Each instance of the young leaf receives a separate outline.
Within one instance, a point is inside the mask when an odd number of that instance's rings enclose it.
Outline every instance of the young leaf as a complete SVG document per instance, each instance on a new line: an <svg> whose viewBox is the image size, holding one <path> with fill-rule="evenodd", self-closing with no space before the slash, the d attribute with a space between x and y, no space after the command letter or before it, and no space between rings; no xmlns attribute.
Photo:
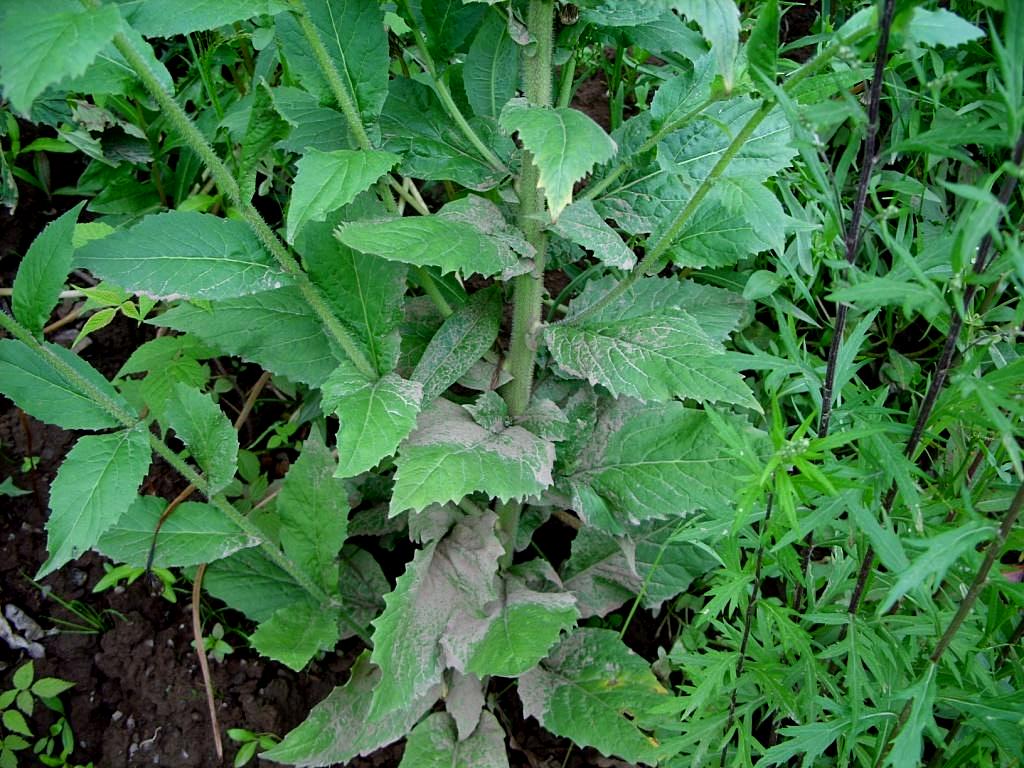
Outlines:
<svg viewBox="0 0 1024 768"><path fill-rule="evenodd" d="M28 114L35 99L48 87L64 79L82 74L98 54L121 29L122 20L117 6L85 7L74 0L52 0L46 3L6 2L0 12L0 85L14 110L24 115Z"/></svg>
<svg viewBox="0 0 1024 768"><path fill-rule="evenodd" d="M112 526L131 505L150 465L150 447L146 430L141 426L119 432L81 437L63 462L51 487L50 500L51 514L47 524L49 557L35 576L40 579L82 554L96 544L102 534Z"/></svg>
<svg viewBox="0 0 1024 768"><path fill-rule="evenodd" d="M238 441L235 431L220 407L213 402L209 395L205 395L184 384L177 384L173 389L169 400L163 410L168 425L189 448L192 457L206 475L210 493L216 493L223 489L234 477L237 465Z"/></svg>
<svg viewBox="0 0 1024 768"><path fill-rule="evenodd" d="M509 764L505 746L505 733L495 717L486 710L480 713L479 724L468 738L460 740L454 719L447 712L437 712L430 715L417 725L408 736L404 753L399 768L508 768Z"/></svg>
<svg viewBox="0 0 1024 768"><path fill-rule="evenodd" d="M647 732L660 720L654 713L671 697L654 676L648 664L624 645L613 630L579 629L564 640L543 663L520 677L518 689L525 717L534 716L543 727L580 745L592 746L606 756L618 756L630 762L654 764L667 755L665 749Z"/></svg>
<svg viewBox="0 0 1024 768"><path fill-rule="evenodd" d="M392 515L407 509L422 510L431 504L462 500L465 495L479 491L500 499L523 498L540 493L552 483L551 471L554 459L554 445L517 426L492 431L478 425L468 410L443 399L438 399L420 415L417 428L401 447L390 510Z"/></svg>
<svg viewBox="0 0 1024 768"><path fill-rule="evenodd" d="M293 242L298 231L307 221L324 221L328 214L353 201L357 195L367 189L398 162L400 158L390 152L341 150L325 152L310 148L297 163L297 171L288 212L286 231L288 241Z"/></svg>
<svg viewBox="0 0 1024 768"><path fill-rule="evenodd" d="M734 0L671 0L671 7L699 25L705 39L710 43L727 91L731 91L734 83L734 67L738 49L738 39L740 26L739 11Z"/></svg>
<svg viewBox="0 0 1024 768"><path fill-rule="evenodd" d="M331 651L339 638L338 623L331 613L307 602L281 608L269 619L261 623L250 637L251 644L259 653L284 664L296 672L301 671L319 651Z"/></svg>
<svg viewBox="0 0 1024 768"><path fill-rule="evenodd" d="M196 565L225 558L240 550L257 546L260 542L241 530L212 505L193 502L182 502L164 522L156 535L156 546L153 566L165 568ZM146 566L157 525L168 504L162 499L154 496L139 496L113 526L103 533L96 545L97 550L114 561L138 567Z"/></svg>
<svg viewBox="0 0 1024 768"><path fill-rule="evenodd" d="M34 349L14 339L1 339L0 344L0 390L28 414L42 421L55 424L65 429L78 429L95 430L121 426L120 422L56 370L46 358ZM103 376L86 362L64 347L44 342L44 346L110 399L129 413L135 413Z"/></svg>
<svg viewBox="0 0 1024 768"><path fill-rule="evenodd" d="M572 201L573 185L591 171L595 165L605 163L615 155L617 146L598 124L582 112L568 108L531 107L524 98L510 100L502 110L499 123L508 132L517 132L525 148L531 153L533 161L539 171L538 188L544 189L552 221L557 221L561 213Z"/></svg>
<svg viewBox="0 0 1024 768"><path fill-rule="evenodd" d="M35 239L22 259L14 282L13 311L16 318L35 334L40 334L56 303L72 264L73 252L72 240L78 216L86 203L82 202L48 225Z"/></svg>
<svg viewBox="0 0 1024 768"><path fill-rule="evenodd" d="M385 598L387 608L373 623L374 628L372 660L383 670L381 682L374 692L370 716L377 717L400 709L410 701L417 699L441 681L443 670L451 664L442 641L459 635L465 622L474 615L483 613L485 604L498 597L495 582L498 559L504 551L494 532L496 516L489 512L484 515L459 522L440 543L431 543L417 553L397 582L394 591Z"/></svg>
<svg viewBox="0 0 1024 768"><path fill-rule="evenodd" d="M239 297L289 285L293 280L280 269L250 229L242 222L194 212L169 211L147 217L132 228L89 243L76 252L76 264L124 288L156 298L221 299Z"/></svg>
<svg viewBox="0 0 1024 768"><path fill-rule="evenodd" d="M467 55L463 71L463 81L469 103L478 116L497 119L503 107L516 93L519 71L519 47L508 34L507 18L499 9L490 9L486 18L480 26Z"/></svg>
<svg viewBox="0 0 1024 768"><path fill-rule="evenodd" d="M402 701L400 707L385 716L374 719L369 716L372 694L381 677L380 668L371 665L368 652L364 652L351 667L349 679L344 686L336 687L328 697L315 706L304 722L286 735L281 742L259 756L264 759L296 766L321 766L347 762L360 755L366 755L405 736L433 705L438 696L438 686L417 697Z"/></svg>
<svg viewBox="0 0 1024 768"><path fill-rule="evenodd" d="M636 258L632 251L624 244L621 237L607 224L602 216L596 211L592 202L588 200L578 200L567 207L552 228L559 235L593 252L594 256L607 266L628 271L635 266Z"/></svg>
<svg viewBox="0 0 1024 768"><path fill-rule="evenodd" d="M502 307L500 291L484 290L474 294L467 303L449 316L431 340L412 374L413 379L423 383L423 401L429 403L462 377L494 343L499 330Z"/></svg>
<svg viewBox="0 0 1024 768"><path fill-rule="evenodd" d="M192 0L186 7L176 0L145 0L134 9L130 18L132 27L148 37L168 37L204 30L210 30L261 15L275 14L287 9L288 5L284 0Z"/></svg>
<svg viewBox="0 0 1024 768"><path fill-rule="evenodd" d="M270 153L275 143L289 133L291 127L275 110L270 89L264 81L254 85L252 103L244 136L242 138L237 174L242 197L250 202L256 193L256 177L260 162Z"/></svg>

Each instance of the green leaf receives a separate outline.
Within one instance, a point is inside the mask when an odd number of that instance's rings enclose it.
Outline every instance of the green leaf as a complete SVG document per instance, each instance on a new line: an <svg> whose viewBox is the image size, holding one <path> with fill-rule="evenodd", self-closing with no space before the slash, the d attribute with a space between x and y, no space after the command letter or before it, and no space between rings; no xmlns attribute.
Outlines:
<svg viewBox="0 0 1024 768"><path fill-rule="evenodd" d="M420 18L416 20L420 27L425 29L428 48L436 59L446 60L462 46L472 32L478 28L486 8L466 4L463 0L417 0L413 11L420 11Z"/></svg>
<svg viewBox="0 0 1024 768"><path fill-rule="evenodd" d="M2 722L5 728L9 731L31 737L33 735L23 715L16 709L5 710L2 714Z"/></svg>
<svg viewBox="0 0 1024 768"><path fill-rule="evenodd" d="M186 7L176 0L143 0L134 10L130 18L132 26L146 36L168 37L203 30L211 30L256 16L279 13L289 6L281 0L191 0Z"/></svg>
<svg viewBox="0 0 1024 768"><path fill-rule="evenodd" d="M659 87L652 100L650 110L653 128L658 129L682 120L690 115L710 98L715 74L713 55L707 54L694 62L692 70L687 71L668 80Z"/></svg>
<svg viewBox="0 0 1024 768"><path fill-rule="evenodd" d="M624 645L613 630L581 629L566 637L543 663L520 677L518 689L525 717L534 716L545 729L567 738L582 746L592 746L606 756L616 755L630 762L656 763L666 754L664 749L648 732L660 719L653 713L671 698L654 676L648 664Z"/></svg>
<svg viewBox="0 0 1024 768"><path fill-rule="evenodd" d="M732 90L734 83L734 67L737 54L740 25L739 11L734 0L671 0L672 8L698 24L704 37L710 44L727 92Z"/></svg>
<svg viewBox="0 0 1024 768"><path fill-rule="evenodd" d="M380 718L370 718L371 695L381 678L381 670L370 663L368 652L364 652L351 667L349 679L344 686L336 687L328 697L315 706L304 722L286 735L280 743L260 755L264 759L296 766L321 766L347 762L360 755L366 755L403 737L433 705L439 695L439 686L418 697L401 702L401 707Z"/></svg>
<svg viewBox="0 0 1024 768"><path fill-rule="evenodd" d="M568 108L531 107L524 98L510 100L502 110L499 122L507 132L517 132L525 148L531 153L533 161L539 171L538 188L543 188L553 222L557 221L562 211L571 203L574 184L588 174L595 165L605 163L615 155L617 148L615 143L596 122L580 111Z"/></svg>
<svg viewBox="0 0 1024 768"><path fill-rule="evenodd" d="M307 602L280 608L270 619L261 623L250 637L251 644L259 653L283 664L296 672L300 672L319 651L331 651L337 642L339 634L337 621L331 613Z"/></svg>
<svg viewBox="0 0 1024 768"><path fill-rule="evenodd" d="M206 476L210 493L218 493L234 478L237 466L238 440L234 429L221 409L210 397L184 384L176 384L173 389L169 400L164 408L166 423L188 447L191 455Z"/></svg>
<svg viewBox="0 0 1024 768"><path fill-rule="evenodd" d="M226 558L210 562L205 574L203 585L205 591L257 622L267 621L279 610L308 601L308 594L284 571L275 564L258 548L242 549Z"/></svg>
<svg viewBox="0 0 1024 768"><path fill-rule="evenodd" d="M492 240L467 223L433 215L389 219L373 222L362 221L343 224L336 233L342 243L361 252L408 264L439 267L443 273L458 272L464 277L474 274L491 276L511 267L515 262Z"/></svg>
<svg viewBox="0 0 1024 768"><path fill-rule="evenodd" d="M36 575L39 580L94 546L104 532L117 522L135 500L136 494L148 470L151 457L147 431L141 426L119 432L81 437L64 460L51 487L50 500L51 514L47 523L49 556Z"/></svg>
<svg viewBox="0 0 1024 768"><path fill-rule="evenodd" d="M47 357L19 341L12 339L1 339L0 344L0 390L28 414L42 421L55 424L65 429L79 429L94 430L121 426L120 422L54 369ZM129 413L135 413L103 376L86 362L66 348L43 341L44 347L72 368L78 374Z"/></svg>
<svg viewBox="0 0 1024 768"><path fill-rule="evenodd" d="M663 15L667 7L667 0L585 0L577 4L581 6L581 19L585 22L602 26L622 27L633 26L654 21Z"/></svg>
<svg viewBox="0 0 1024 768"><path fill-rule="evenodd" d="M274 106L271 91L264 80L253 85L251 106L244 135L242 135L237 174L242 197L250 202L256 193L256 178L260 163L269 155L276 142L290 132L290 126L278 113Z"/></svg>
<svg viewBox="0 0 1024 768"><path fill-rule="evenodd" d="M298 153L305 153L311 148L327 152L342 149L353 149L357 146L345 127L343 114L338 110L322 106L316 96L297 88L281 86L269 88L275 109L292 129L277 143L277 147Z"/></svg>
<svg viewBox="0 0 1024 768"><path fill-rule="evenodd" d="M163 522L155 536L156 544L153 566L165 568L196 565L223 559L240 550L256 546L261 542L241 530L213 505L193 502L182 502ZM167 504L163 499L153 496L142 496L136 498L127 511L100 538L96 545L97 550L114 561L137 567L146 567L154 535Z"/></svg>
<svg viewBox="0 0 1024 768"><path fill-rule="evenodd" d="M504 501L539 494L552 483L551 471L554 459L554 445L517 426L492 431L477 425L468 409L439 398L420 415L417 428L401 447L390 510L392 515L407 509L422 510L431 504L462 500L465 495L480 491Z"/></svg>
<svg viewBox="0 0 1024 768"><path fill-rule="evenodd" d="M904 32L910 40L919 45L955 47L985 36L985 32L949 10L939 9L934 11L923 8L914 8Z"/></svg>
<svg viewBox="0 0 1024 768"><path fill-rule="evenodd" d="M83 201L48 225L35 239L22 259L14 282L13 311L16 318L34 334L40 334L58 300L59 294L71 269L73 253L72 239L78 217L85 203Z"/></svg>
<svg viewBox="0 0 1024 768"><path fill-rule="evenodd" d="M437 712L430 715L417 725L408 736L400 768L508 768L509 764L505 746L505 733L495 717L486 710L481 712L479 724L468 738L460 740L454 719L447 712Z"/></svg>
<svg viewBox="0 0 1024 768"><path fill-rule="evenodd" d="M315 582L329 594L337 593L339 572L338 555L347 536L349 504L346 483L334 477L337 462L316 431L304 443L301 455L285 477L277 501L276 509L281 522L280 537L284 552Z"/></svg>
<svg viewBox="0 0 1024 768"><path fill-rule="evenodd" d="M339 460L335 477L352 477L373 468L384 458L393 454L400 443L414 429L422 398L422 385L417 381L408 381L395 374L389 374L375 381L371 381L347 364L343 364L323 383L323 406L326 412L334 412L341 421L337 439Z"/></svg>
<svg viewBox="0 0 1024 768"><path fill-rule="evenodd" d="M311 148L299 159L287 219L287 240L294 243L296 233L307 221L324 221L328 214L353 201L357 195L367 189L398 162L400 158L390 152L342 150L327 153Z"/></svg>
<svg viewBox="0 0 1024 768"><path fill-rule="evenodd" d="M570 557L562 564L560 575L564 586L576 599L581 618L604 616L634 598L642 590L643 582L637 572L635 562L635 549L631 542L608 534L592 526L584 526L572 541Z"/></svg>
<svg viewBox="0 0 1024 768"><path fill-rule="evenodd" d="M215 301L207 308L182 303L148 322L189 333L224 354L235 355L258 364L270 371L313 386L319 386L341 361L340 352L335 354L319 320L308 307L298 289L287 288L239 298Z"/></svg>
<svg viewBox="0 0 1024 768"><path fill-rule="evenodd" d="M596 211L592 202L588 200L578 200L567 207L552 228L559 235L593 252L594 256L607 266L628 271L635 266L636 258L632 251L623 243L622 238L607 224L602 216Z"/></svg>
<svg viewBox="0 0 1024 768"><path fill-rule="evenodd" d="M452 665L442 640L458 639L465 622L484 612L484 606L498 596L495 581L498 559L504 551L494 532L496 517L491 511L478 517L468 518L459 523L438 543L431 543L417 553L397 581L394 591L385 597L386 609L374 622L372 661L383 670L382 679L373 694L370 716L377 717L397 710L423 695L440 682L445 668Z"/></svg>
<svg viewBox="0 0 1024 768"><path fill-rule="evenodd" d="M519 47L508 34L506 17L499 9L490 9L486 18L480 26L466 57L463 73L463 81L470 106L478 116L497 119L504 105L516 94L519 71Z"/></svg>
<svg viewBox="0 0 1024 768"><path fill-rule="evenodd" d="M12 479L9 477L0 482L0 496L15 497L26 495L32 492L31 491L20 488L15 485Z"/></svg>
<svg viewBox="0 0 1024 768"><path fill-rule="evenodd" d="M779 43L779 29L780 21L778 0L766 0L760 10L753 30L746 44L746 53L749 68L754 80L758 85L775 83Z"/></svg>
<svg viewBox="0 0 1024 768"><path fill-rule="evenodd" d="M89 243L76 252L76 263L101 277L129 290L155 298L221 299L238 297L291 285L293 279L282 271L246 224L242 222L194 212L169 211L147 217L132 228Z"/></svg>
<svg viewBox="0 0 1024 768"><path fill-rule="evenodd" d="M15 111L27 116L34 101L47 87L83 73L96 56L121 29L122 22L117 5L88 8L73 0L52 0L46 3L20 2L5 2L0 17L0 86Z"/></svg>
<svg viewBox="0 0 1024 768"><path fill-rule="evenodd" d="M391 585L378 563L370 553L351 544L346 544L340 555L340 573L338 581L338 595L344 608L350 613L355 624L365 628L384 608L383 596L389 592ZM342 640L355 633L350 629L346 629L347 625L342 627Z"/></svg>
<svg viewBox="0 0 1024 768"><path fill-rule="evenodd" d="M53 698L74 687L75 683L51 677L46 677L38 680L32 684L31 689L34 696L45 698Z"/></svg>
<svg viewBox="0 0 1024 768"><path fill-rule="evenodd" d="M730 266L743 259L769 249L774 244L784 242L783 218L765 219L760 211L743 209L731 210L714 193L707 196L696 208L674 241L669 251L673 263L680 267L689 268ZM765 231L773 228L771 241L763 239L757 230Z"/></svg>
<svg viewBox="0 0 1024 768"><path fill-rule="evenodd" d="M589 284L582 295L572 302L564 322L546 327L544 336L552 356L561 368L571 375L605 387L615 396L626 395L644 400L662 401L686 396L702 402L727 402L761 410L741 376L724 362L724 350L719 341L704 332L698 319L684 309L680 297L672 302L671 289L679 284L671 279L645 278L635 283L629 290L606 306L579 320L574 319L601 298L607 283Z"/></svg>
<svg viewBox="0 0 1024 768"><path fill-rule="evenodd" d="M423 386L423 402L431 402L465 374L492 345L497 337L501 320L502 302L500 290L484 290L473 294L468 302L449 316L431 340L412 374L412 379L421 382Z"/></svg>
<svg viewBox="0 0 1024 768"><path fill-rule="evenodd" d="M34 679L34 662L30 660L18 668L12 678L12 683L15 689L19 691L25 691L29 689Z"/></svg>
<svg viewBox="0 0 1024 768"><path fill-rule="evenodd" d="M112 42L99 53L92 65L81 75L61 84L62 89L75 93L87 93L93 95L130 95L144 90L138 76ZM123 33L131 46L143 59L152 73L166 90L174 92L174 83L172 77L163 62L156 58L153 48L138 32L132 29L126 29Z"/></svg>
<svg viewBox="0 0 1024 768"><path fill-rule="evenodd" d="M933 715L933 708L937 692L936 677L937 664L929 664L924 673L913 685L906 689L904 694L911 704L911 711L901 730L893 740L891 750L885 757L884 766L896 768L920 764L924 746L923 735L926 729L937 729Z"/></svg>

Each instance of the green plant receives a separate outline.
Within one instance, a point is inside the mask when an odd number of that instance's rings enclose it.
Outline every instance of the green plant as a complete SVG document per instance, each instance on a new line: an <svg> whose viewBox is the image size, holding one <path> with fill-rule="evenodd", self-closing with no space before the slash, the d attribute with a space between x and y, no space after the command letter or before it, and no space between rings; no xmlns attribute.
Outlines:
<svg viewBox="0 0 1024 768"><path fill-rule="evenodd" d="M57 696L73 687L73 683L50 677L35 679L34 663L30 661L17 668L11 680L13 688L0 693L0 722L3 726L4 734L0 742L0 767L5 768L16 768L19 762L18 753L29 748L33 734L25 717L32 717L37 701L60 715L48 735L37 740L33 748L36 758L48 766L64 766L74 747L74 737L63 714L63 708Z"/></svg>
<svg viewBox="0 0 1024 768"><path fill-rule="evenodd" d="M145 138L149 160L115 172L96 154L77 190L119 183L132 204L89 203L114 231L78 241L80 205L50 225L22 258L0 352L4 392L31 415L92 434L79 438L52 486L47 575L90 547L134 568L166 567L208 564L202 586L256 623L250 645L295 670L350 636L365 647L346 681L263 758L300 765L331 765L406 736L405 765L450 765L453 754L507 764L495 677L512 680L525 713L555 734L634 763L680 765L912 765L929 749L936 761L1003 760L1020 751L1019 585L989 577L999 557L1021 543L1021 266L1019 177L1024 146L1024 33L1018 13L935 10L914 2L863 3L836 32L804 39L816 50L802 63L785 58L776 0L759 3L744 23L733 0L588 0L556 26L554 1L460 2L454 0L230 2L196 8L171 0L149 0L133 11L98 2L4 11L0 39L0 84L14 109L26 115L48 87L67 99L87 95ZM71 266L160 303L146 322L173 331L141 346L112 381L41 336ZM230 355L266 370L295 407L250 444L299 448L299 457L274 490L240 447L205 364ZM175 505L136 494L155 452L207 498ZM609 85L612 134L568 104L579 82L601 68ZM349 539L405 535L417 548L393 588L372 554ZM642 611L663 612L672 631L640 657L625 641ZM74 31L75 47L61 60L41 56L45 40ZM100 51L130 74L111 85L95 72ZM176 81L162 62L172 51L189 63ZM39 28L39 46L7 54ZM173 39L155 50L142 37Z"/></svg>
<svg viewBox="0 0 1024 768"><path fill-rule="evenodd" d="M97 593L116 587L123 580L126 585L131 585L141 576L146 575L160 585L160 595L173 604L178 601L174 589L176 578L172 572L164 568L146 568L123 564L116 566L104 563L105 574L94 586L92 592Z"/></svg>
<svg viewBox="0 0 1024 768"><path fill-rule="evenodd" d="M232 763L235 768L239 768L249 763L255 755L257 750L269 750L280 741L279 737L271 733L257 733L241 728L232 728L227 730L229 738L240 744L239 748Z"/></svg>

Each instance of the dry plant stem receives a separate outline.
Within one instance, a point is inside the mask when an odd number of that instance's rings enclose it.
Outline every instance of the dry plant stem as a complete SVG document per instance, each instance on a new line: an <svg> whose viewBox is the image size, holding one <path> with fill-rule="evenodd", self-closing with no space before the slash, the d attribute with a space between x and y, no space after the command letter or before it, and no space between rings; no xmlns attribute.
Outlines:
<svg viewBox="0 0 1024 768"><path fill-rule="evenodd" d="M207 565L203 563L198 566L193 584L192 597L192 627L196 651L204 683L215 747L218 761L223 759L223 747L220 734L212 683L201 625L199 605L201 594L201 586Z"/></svg>

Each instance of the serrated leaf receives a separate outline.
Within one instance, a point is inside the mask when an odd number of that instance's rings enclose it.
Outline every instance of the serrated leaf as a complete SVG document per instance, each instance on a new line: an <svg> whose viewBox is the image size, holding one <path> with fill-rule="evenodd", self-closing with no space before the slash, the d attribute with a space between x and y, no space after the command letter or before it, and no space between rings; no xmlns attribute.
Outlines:
<svg viewBox="0 0 1024 768"><path fill-rule="evenodd" d="M347 535L349 504L346 484L334 476L337 465L330 450L326 447L318 434L314 433L304 442L302 452L285 477L277 501L276 509L281 522L280 537L284 551L309 577L329 594L337 592L339 568L337 558Z"/></svg>
<svg viewBox="0 0 1024 768"><path fill-rule="evenodd" d="M648 664L624 645L613 630L581 629L566 637L545 662L520 677L518 689L525 716L534 716L542 726L553 733L571 739L579 745L592 746L606 756L614 755L632 762L656 764L667 752L648 732L660 719L653 713L671 697L655 678Z"/></svg>
<svg viewBox="0 0 1024 768"><path fill-rule="evenodd" d="M503 106L516 94L519 69L519 47L507 32L507 17L497 9L492 9L480 26L467 55L463 71L463 80L468 100L476 115L497 119Z"/></svg>
<svg viewBox="0 0 1024 768"><path fill-rule="evenodd" d="M659 129L666 125L675 123L690 115L707 101L711 95L715 72L713 55L707 54L694 62L692 70L687 71L668 80L659 87L652 100L650 111L653 127Z"/></svg>
<svg viewBox="0 0 1024 768"><path fill-rule="evenodd" d="M479 491L502 500L526 497L540 493L552 483L551 471L554 459L554 445L515 425L494 433L478 425L466 409L443 399L438 399L420 415L417 428L401 447L390 510L392 515L407 509L422 510L431 504L458 501L468 494Z"/></svg>
<svg viewBox="0 0 1024 768"><path fill-rule="evenodd" d="M933 11L923 8L914 8L906 28L906 35L918 45L925 45L955 47L985 36L984 31L951 11L941 8Z"/></svg>
<svg viewBox="0 0 1024 768"><path fill-rule="evenodd" d="M454 719L446 712L433 713L417 725L408 736L400 768L509 768L505 745L505 734L501 726L493 715L486 710L481 712L479 725L467 739L460 740Z"/></svg>
<svg viewBox="0 0 1024 768"><path fill-rule="evenodd" d="M145 0L134 6L131 17L131 25L146 36L168 37L203 30L210 30L261 15L274 14L287 9L287 4L281 0L191 0L186 7L176 0Z"/></svg>
<svg viewBox="0 0 1024 768"><path fill-rule="evenodd" d="M621 237L607 224L602 216L596 211L592 202L588 200L578 200L567 207L552 228L559 235L593 252L594 256L607 266L624 270L630 270L635 266L636 258L634 254L623 242Z"/></svg>
<svg viewBox="0 0 1024 768"><path fill-rule="evenodd" d="M0 390L28 414L42 421L55 424L65 429L83 429L94 430L121 426L120 422L52 367L47 358L32 348L15 339L1 339L0 344ZM78 374L129 413L135 413L103 376L86 362L66 348L43 341L43 346L72 368Z"/></svg>
<svg viewBox="0 0 1024 768"><path fill-rule="evenodd" d="M380 669L370 663L368 652L364 652L351 667L349 679L344 686L336 687L328 697L315 706L304 722L286 735L283 741L259 755L264 759L296 766L324 766L346 762L360 755L366 755L403 737L433 705L439 692L435 687L419 697L402 702L402 706L389 714L376 719L369 717L371 695L381 677Z"/></svg>
<svg viewBox="0 0 1024 768"><path fill-rule="evenodd" d="M95 60L82 75L61 83L61 88L74 93L86 93L94 96L102 94L117 95L129 95L143 88L136 73L117 49L112 42L98 54ZM143 59L154 76L166 90L174 92L173 79L163 62L156 58L153 48L135 29L126 29L122 32L131 46Z"/></svg>
<svg viewBox="0 0 1024 768"><path fill-rule="evenodd" d="M464 277L474 274L493 276L514 265L515 261L492 240L467 223L432 215L389 219L375 222L360 221L344 224L337 230L337 236L344 245L364 253L373 254L393 261L420 266L437 266L443 273L458 272Z"/></svg>
<svg viewBox="0 0 1024 768"><path fill-rule="evenodd" d="M580 617L604 616L635 597L643 587L643 582L636 570L635 557L635 545L627 540L620 540L591 525L582 529L572 541L570 557L562 564L560 575L566 590L576 597Z"/></svg>
<svg viewBox="0 0 1024 768"><path fill-rule="evenodd" d="M459 523L438 543L431 543L417 553L397 581L394 591L385 597L386 609L374 622L372 659L383 671L382 680L373 693L370 717L378 717L400 709L408 702L417 699L440 682L443 671L450 663L445 647L447 641L458 637L462 625L467 619L484 613L484 605L497 597L495 582L498 559L504 551L494 532L496 516L490 511L479 517L466 519Z"/></svg>
<svg viewBox="0 0 1024 768"><path fill-rule="evenodd" d="M242 138L237 173L241 195L246 201L251 201L256 192L256 178L259 164L270 152L275 143L290 132L290 126L275 110L270 89L264 80L254 84L251 106L244 135Z"/></svg>
<svg viewBox="0 0 1024 768"><path fill-rule="evenodd" d="M51 487L50 498L51 513L47 523L49 556L35 577L40 579L93 547L99 539L130 507L149 468L151 456L147 432L142 426L114 433L81 437L64 460Z"/></svg>
<svg viewBox="0 0 1024 768"><path fill-rule="evenodd" d="M250 636L250 643L260 654L280 662L296 672L301 671L319 651L331 651L339 638L338 623L330 612L326 612L320 607L305 602L279 609L270 619L261 623Z"/></svg>
<svg viewBox="0 0 1024 768"><path fill-rule="evenodd" d="M730 210L713 195L708 195L696 208L675 239L669 251L673 263L682 268L725 267L769 249L772 245L784 240L783 219L765 220L757 212L742 210ZM771 233L774 241L770 242L759 236L758 230L774 226L778 230Z"/></svg>
<svg viewBox="0 0 1024 768"><path fill-rule="evenodd" d="M615 155L617 148L615 143L596 122L580 111L564 107L554 108L530 106L525 99L512 99L502 110L499 123L507 132L517 132L524 146L530 153L539 173L538 188L543 188L553 222L557 221L561 213L572 201L573 185L589 173L595 165L605 163Z"/></svg>
<svg viewBox="0 0 1024 768"><path fill-rule="evenodd" d="M184 384L178 384L173 387L170 398L162 410L168 425L188 447L193 458L206 475L210 493L216 493L223 489L234 477L237 466L238 440L234 429L221 409L209 397Z"/></svg>
<svg viewBox="0 0 1024 768"><path fill-rule="evenodd" d="M287 288L239 298L215 301L207 308L182 303L148 322L191 334L224 354L235 355L258 364L270 371L313 386L319 386L341 361L340 354L335 354L319 320L308 307L297 288Z"/></svg>
<svg viewBox="0 0 1024 768"><path fill-rule="evenodd" d="M305 153L310 147L326 152L342 149L355 149L356 145L353 138L349 135L341 111L320 105L318 97L301 89L283 86L269 88L274 108L292 128L275 146L297 153Z"/></svg>
<svg viewBox="0 0 1024 768"><path fill-rule="evenodd" d="M138 567L146 566L155 535L156 544L153 565L164 568L195 565L215 561L229 556L238 551L259 545L260 541L242 531L220 511L211 505L193 502L182 502L163 522L156 534L160 519L167 507L167 502L155 496L142 496L136 498L129 508L112 527L103 533L96 545L97 550L114 561Z"/></svg>
<svg viewBox="0 0 1024 768"><path fill-rule="evenodd" d="M34 101L48 87L64 79L82 74L97 55L121 29L122 22L117 5L86 8L72 0L52 0L46 3L22 2L5 3L0 16L0 84L13 109L23 115L28 115Z"/></svg>
<svg viewBox="0 0 1024 768"><path fill-rule="evenodd" d="M204 577L203 586L205 591L257 622L267 621L280 609L303 603L309 599L308 593L285 572L268 558L261 549L251 548L239 551L226 558L210 562Z"/></svg>
<svg viewBox="0 0 1024 768"><path fill-rule="evenodd" d="M310 148L297 163L297 170L288 211L286 231L288 241L293 243L298 230L308 221L324 221L327 215L349 203L391 169L400 159L397 155L387 152L369 150L365 151L341 150L325 152Z"/></svg>
<svg viewBox="0 0 1024 768"><path fill-rule="evenodd" d="M780 21L778 0L767 0L760 10L753 30L746 44L746 54L750 71L758 85L775 83L779 43L779 29Z"/></svg>
<svg viewBox="0 0 1024 768"><path fill-rule="evenodd" d="M12 309L17 320L35 334L40 334L56 303L72 264L73 252L72 241L78 216L86 203L82 202L48 225L34 240L21 260L13 287Z"/></svg>
<svg viewBox="0 0 1024 768"><path fill-rule="evenodd" d="M734 67L737 54L740 25L739 11L734 0L672 0L671 4L674 9L699 25L704 37L710 44L727 92L732 90L734 82Z"/></svg>
<svg viewBox="0 0 1024 768"><path fill-rule="evenodd" d="M169 211L147 217L130 229L117 232L97 241L90 242L76 252L75 261L95 274L124 288L155 298L223 299L243 296L292 284L292 279L280 269L250 229L242 222L194 212Z"/></svg>
<svg viewBox="0 0 1024 768"><path fill-rule="evenodd" d="M429 343L411 377L423 384L423 401L429 403L462 377L492 345L497 337L501 320L502 304L500 291L486 290L475 293L468 302L448 317Z"/></svg>

